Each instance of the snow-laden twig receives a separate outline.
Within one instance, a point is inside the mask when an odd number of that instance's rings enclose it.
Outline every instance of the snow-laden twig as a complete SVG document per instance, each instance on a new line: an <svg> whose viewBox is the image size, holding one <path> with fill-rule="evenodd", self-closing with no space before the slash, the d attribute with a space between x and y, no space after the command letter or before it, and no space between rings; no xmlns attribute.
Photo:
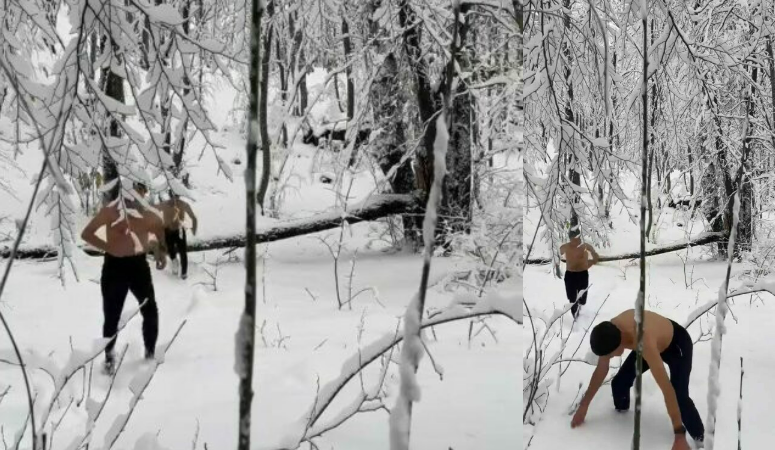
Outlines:
<svg viewBox="0 0 775 450"><path fill-rule="evenodd" d="M727 299L728 284L730 279L732 262L734 257L734 246L738 227L740 203L739 194L735 193L734 197L732 225L728 247L728 258L726 275L718 291L718 306L716 314L716 326L711 345L711 359L709 372L707 401L708 407L707 427L705 433L705 443L708 450L713 450L715 442L716 420L716 412L721 388L720 381L720 369L722 345L722 338L726 330L724 322L728 310Z"/></svg>
<svg viewBox="0 0 775 450"><path fill-rule="evenodd" d="M38 437L35 426L34 400L27 371L21 353L11 330L1 310L0 312L0 319L8 335L15 353L18 359L20 368L22 372L25 384L26 391L29 408L29 416L31 419L31 432L32 446L33 450L37 450L37 437ZM22 435L26 426L25 422L25 428L21 429ZM8 265L10 266L11 262L9 261Z"/></svg>
<svg viewBox="0 0 775 450"><path fill-rule="evenodd" d="M116 417L112 425L109 429L105 437L105 441L104 450L110 450L115 444L119 436L124 430L149 384L153 378L158 368L164 361L166 354L187 322L185 318L180 324L174 334L161 353L146 367L134 376L130 383L129 388L133 395L130 401L129 408L126 413Z"/></svg>
<svg viewBox="0 0 775 450"><path fill-rule="evenodd" d="M397 329L396 332L387 334L363 348L356 354L347 359L343 364L339 376L326 384L319 390L308 412L301 417L290 429L278 450L290 450L297 449L305 439L305 430L313 429L336 397L344 388L347 384L373 362L404 340L404 333ZM471 308L467 308L456 303L421 324L422 329L483 316L500 315L508 318L516 323L516 315L511 303L520 301L519 298L508 299L504 296L493 293L480 300Z"/></svg>
<svg viewBox="0 0 775 450"><path fill-rule="evenodd" d="M434 144L434 179L429 198L423 228L423 234L425 242L424 260L420 290L407 307L404 319L404 336L405 342L402 348L400 369L401 379L398 397L390 415L390 434L391 450L408 450L411 431L412 403L420 400L420 388L416 381L416 373L422 353L421 332L421 319L423 315L426 291L430 270L430 263L434 246L437 218L437 207L440 202L443 179L446 172L446 157L449 136L444 115L442 113L436 121L436 140Z"/></svg>

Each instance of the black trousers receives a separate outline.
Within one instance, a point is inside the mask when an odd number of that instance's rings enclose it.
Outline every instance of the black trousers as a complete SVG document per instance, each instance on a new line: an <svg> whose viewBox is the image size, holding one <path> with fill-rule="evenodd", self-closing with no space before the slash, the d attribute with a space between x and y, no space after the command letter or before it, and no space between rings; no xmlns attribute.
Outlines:
<svg viewBox="0 0 775 450"><path fill-rule="evenodd" d="M689 395L689 381L692 367L693 345L690 335L684 328L672 320L674 335L670 345L661 354L662 360L668 365L670 372L670 380L676 394L682 421L689 435L696 440L702 440L704 436L704 427L701 417ZM625 360L619 371L613 379L611 384L614 404L617 410L629 410L630 398L630 390L636 378L636 352L632 351ZM643 360L643 373L649 370L647 362Z"/></svg>
<svg viewBox="0 0 775 450"><path fill-rule="evenodd" d="M569 302L574 303L571 309L573 315L575 316L579 305L585 305L587 298L587 291L589 280L589 274L587 270L579 272L566 271L564 277L566 293ZM578 293L584 290L584 292L579 298Z"/></svg>
<svg viewBox="0 0 775 450"><path fill-rule="evenodd" d="M181 260L181 275L184 276L187 274L188 263L187 252L187 242L185 229L179 228L178 230L166 229L165 232L165 239L169 255L172 260L176 259L178 253L180 254Z"/></svg>
<svg viewBox="0 0 775 450"><path fill-rule="evenodd" d="M103 302L104 321L103 328L103 337L107 338L114 337L117 333L119 323L128 292L131 291L133 295L141 305L140 311L143 321L142 327L143 333L143 338L146 350L154 353L158 334L158 311L156 303L150 268L145 254L126 257L105 256L101 277L101 287ZM115 337L106 347L106 354L112 354L116 341Z"/></svg>

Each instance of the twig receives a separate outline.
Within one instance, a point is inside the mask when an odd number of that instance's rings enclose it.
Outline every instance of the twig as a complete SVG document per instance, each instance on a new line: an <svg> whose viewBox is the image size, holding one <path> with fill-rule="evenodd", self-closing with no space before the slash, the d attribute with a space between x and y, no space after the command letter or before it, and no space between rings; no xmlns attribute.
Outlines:
<svg viewBox="0 0 775 450"><path fill-rule="evenodd" d="M33 396L27 372L21 353L8 324L1 310L0 311L0 319L8 335L15 353L18 359L20 368L24 379L28 402L29 410L29 415L31 422L31 435L33 447L33 450L37 450L37 433L35 425L34 409L33 404ZM11 267L12 260L8 262L7 267ZM2 291L2 287L0 284L0 294ZM5 282L5 277L3 280L3 285ZM8 273L6 270L6 277Z"/></svg>

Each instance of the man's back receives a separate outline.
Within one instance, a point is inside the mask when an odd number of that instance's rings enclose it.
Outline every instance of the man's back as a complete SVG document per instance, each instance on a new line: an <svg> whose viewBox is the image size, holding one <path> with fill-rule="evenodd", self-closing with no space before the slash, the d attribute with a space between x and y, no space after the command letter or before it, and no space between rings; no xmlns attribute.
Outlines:
<svg viewBox="0 0 775 450"><path fill-rule="evenodd" d="M669 346L673 338L673 326L671 320L651 311L644 311L644 337L655 340L657 350L661 353ZM634 351L636 334L635 309L629 309L621 313L610 321L632 336L632 345L624 345Z"/></svg>
<svg viewBox="0 0 775 450"><path fill-rule="evenodd" d="M566 271L579 272L588 270L591 265L588 255L588 251L589 245L581 242L580 239L573 239L561 247L561 253L565 255L566 263Z"/></svg>
<svg viewBox="0 0 775 450"><path fill-rule="evenodd" d="M178 200L173 199L163 202L159 208L163 212L165 228L176 230L180 228L184 221L186 215L187 205L183 200L177 199Z"/></svg>

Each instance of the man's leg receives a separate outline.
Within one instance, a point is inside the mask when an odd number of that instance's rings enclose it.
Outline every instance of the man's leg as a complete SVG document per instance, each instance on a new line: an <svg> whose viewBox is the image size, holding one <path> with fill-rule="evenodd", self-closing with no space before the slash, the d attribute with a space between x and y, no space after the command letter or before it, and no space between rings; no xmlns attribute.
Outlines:
<svg viewBox="0 0 775 450"><path fill-rule="evenodd" d="M167 251L171 261L172 261L172 268L175 275L178 275L177 271L178 263L177 257L178 247L178 230L165 229L165 239L167 246Z"/></svg>
<svg viewBox="0 0 775 450"><path fill-rule="evenodd" d="M158 336L158 311L155 299L155 294L149 265L145 259L137 261L136 265L132 268L133 272L131 275L130 288L131 291L141 305L140 312L143 318L143 336L146 352L146 357L151 357L155 355L156 343Z"/></svg>
<svg viewBox="0 0 775 450"><path fill-rule="evenodd" d="M667 359L667 362L670 369L670 377L671 383L675 391L682 421L689 435L696 441L703 441L704 437L704 426L700 415L694 403L689 395L689 383L692 365L693 350L691 340L687 333L687 338L681 339L678 354Z"/></svg>
<svg viewBox="0 0 775 450"><path fill-rule="evenodd" d="M630 390L633 385L636 378L636 360L637 352L633 350L627 357L617 373L612 380L611 384L613 399L615 407L618 411L625 411L629 409L630 403ZM644 374L650 369L645 359L641 361Z"/></svg>
<svg viewBox="0 0 775 450"><path fill-rule="evenodd" d="M106 359L112 361L118 327L125 300L129 289L126 278L122 272L123 268L118 266L106 259L103 265L101 277L101 289L103 304L104 321L103 324L103 338L112 338L105 348Z"/></svg>
<svg viewBox="0 0 775 450"><path fill-rule="evenodd" d="M566 271L564 277L564 281L566 292L566 296L569 302L573 304L570 311L575 319L578 307L576 286L575 279L575 273L573 272Z"/></svg>
<svg viewBox="0 0 775 450"><path fill-rule="evenodd" d="M186 233L185 229L181 228L180 231L179 250L181 258L181 275L183 279L187 278L188 263L187 252L187 240Z"/></svg>
<svg viewBox="0 0 775 450"><path fill-rule="evenodd" d="M579 278L577 286L577 296L579 292L584 291L583 294L579 298L578 303L581 305L586 305L587 296L589 284L589 274L588 270L583 272L579 273Z"/></svg>

